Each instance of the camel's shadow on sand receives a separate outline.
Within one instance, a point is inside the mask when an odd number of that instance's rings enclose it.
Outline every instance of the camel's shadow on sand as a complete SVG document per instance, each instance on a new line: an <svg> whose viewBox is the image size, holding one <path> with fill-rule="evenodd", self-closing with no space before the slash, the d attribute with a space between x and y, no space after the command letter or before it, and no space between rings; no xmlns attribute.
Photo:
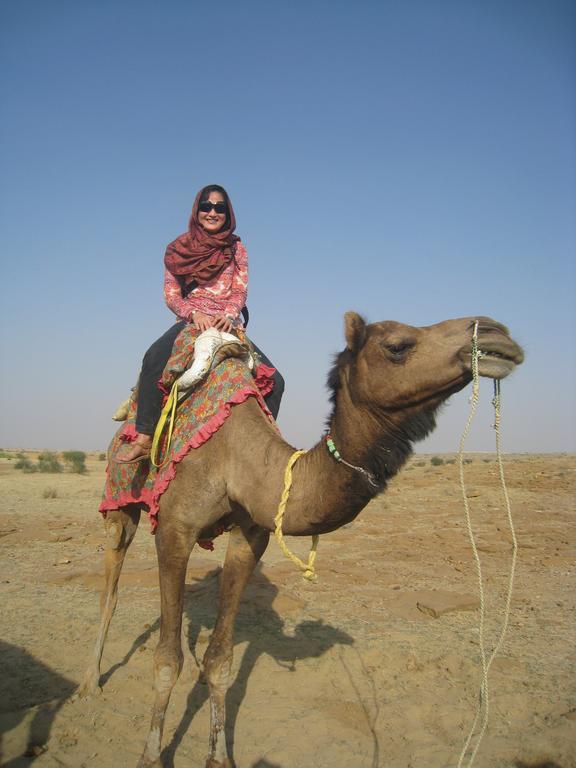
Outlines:
<svg viewBox="0 0 576 768"><path fill-rule="evenodd" d="M272 605L280 589L266 577L258 566L247 588L236 622L235 645L246 644L235 680L228 692L226 733L230 754L233 754L234 730L240 707L245 696L249 678L260 656L266 654L286 669L286 675L294 670L297 661L321 656L336 645L351 645L355 642L350 635L321 621L304 621L296 625L290 634L285 633L285 622ZM47 667L23 649L0 641L0 670L5 683L12 681L11 690L19 692L17 701L5 696L0 707L0 764L8 768L24 768L40 756L49 740L54 720L60 708L75 692L76 684ZM184 712L169 744L164 748L161 758L164 768L173 768L175 755L193 719L209 698L208 687L202 680L201 661L206 645L206 635L212 631L217 616L219 576L221 570L219 566L200 579L186 585L184 612L187 622L187 643L198 670L198 677L189 694ZM6 762L1 759L2 732L7 733L17 727L25 719L29 720L27 752ZM127 665L134 654L157 634L160 624L159 618L137 637L123 659L115 663L101 676L100 683L104 688L118 670ZM252 768L282 768L262 758L253 763ZM148 714L145 702L142 714Z"/></svg>
<svg viewBox="0 0 576 768"><path fill-rule="evenodd" d="M349 634L321 621L301 621L289 634L285 633L285 622L272 605L280 589L264 575L259 564L248 586L236 620L235 645L246 644L236 677L227 694L226 709L227 714L226 731L229 753L233 756L235 724L246 693L248 681L260 656L268 655L289 672L294 670L297 661L321 656L336 645L351 645L355 642ZM216 568L199 580L187 585L184 602L184 615L188 622L187 643L198 670L198 677L188 696L185 710L169 744L163 749L161 758L164 768L173 768L175 755L193 719L209 698L209 692L201 673L201 663L205 645L198 649L200 635L214 628L218 607L218 588L220 568ZM101 678L101 685L105 685L119 668L127 664L134 653L158 631L160 622L159 619L138 636L124 658L109 669ZM260 759L251 768L280 768Z"/></svg>
<svg viewBox="0 0 576 768"><path fill-rule="evenodd" d="M226 733L230 754L233 754L235 725L251 673L261 655L268 655L289 672L294 669L298 660L318 658L335 646L355 644L353 638L344 632L320 621L304 621L296 625L290 634L286 634L284 621L272 605L279 589L257 567L237 617L235 644L247 644L236 677L228 692ZM43 664L25 650L0 641L0 741L0 764L6 768L24 768L34 762L49 741L53 724L60 708L75 692L76 684ZM163 768L173 768L175 755L193 719L208 699L208 687L203 683L200 668L206 632L213 629L218 607L218 577L221 569L217 568L186 587L184 611L188 624L187 644L198 669L198 678L188 696L185 710L169 744L164 749L161 757ZM2 736L20 725L24 719L28 720L28 752L5 762L2 758ZM127 654L102 675L100 682L104 687L117 670L127 665L134 654L158 632L160 623L159 618L136 638ZM514 762L515 768L562 768L555 761L540 761L532 763ZM262 757L252 764L251 768L283 768ZM373 765L378 766L378 744L375 736Z"/></svg>
<svg viewBox="0 0 576 768"><path fill-rule="evenodd" d="M31 763L42 751L49 738L53 722L64 701L74 693L76 684L48 667L22 648L0 641L0 764L5 768L23 768ZM3 736L19 726L25 719L28 723L27 752L6 762L3 756Z"/></svg>
<svg viewBox="0 0 576 768"><path fill-rule="evenodd" d="M272 605L280 589L267 578L259 563L248 585L236 620L235 645L246 644L236 677L227 694L225 730L229 755L233 757L235 724L247 689L248 680L261 655L269 655L289 673L296 670L296 661L320 657L335 646L354 645L354 638L345 632L321 621L303 621L296 625L288 635L285 631L285 622ZM187 643L194 662L198 669L198 676L188 696L184 712L171 740L162 751L161 758L163 768L174 768L174 758L194 718L209 698L208 686L204 683L201 672L202 656L206 647L205 634L213 630L218 610L218 590L221 568L217 567L198 580L186 585L184 604L184 615L187 620ZM136 638L124 658L110 668L100 679L104 687L117 670L129 663L132 656L158 632L160 624L159 618ZM539 760L530 764L517 760L512 764L517 768L563 768L554 761ZM249 768L283 768L261 756ZM380 766L378 737L373 730L373 768ZM208 723L206 729L206 742L208 734Z"/></svg>

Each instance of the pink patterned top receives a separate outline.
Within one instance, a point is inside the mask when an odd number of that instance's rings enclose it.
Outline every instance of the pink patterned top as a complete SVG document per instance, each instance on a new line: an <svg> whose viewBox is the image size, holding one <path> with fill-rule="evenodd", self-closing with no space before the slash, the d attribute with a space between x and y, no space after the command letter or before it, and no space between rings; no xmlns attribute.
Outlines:
<svg viewBox="0 0 576 768"><path fill-rule="evenodd" d="M246 303L248 278L248 259L246 250L242 243L237 242L235 257L228 266L211 281L194 289L186 298L182 297L180 282L169 271L165 269L164 286L164 295L167 306L180 320L192 321L194 312L199 311L211 316L226 315L233 319L234 327L243 327L241 312Z"/></svg>

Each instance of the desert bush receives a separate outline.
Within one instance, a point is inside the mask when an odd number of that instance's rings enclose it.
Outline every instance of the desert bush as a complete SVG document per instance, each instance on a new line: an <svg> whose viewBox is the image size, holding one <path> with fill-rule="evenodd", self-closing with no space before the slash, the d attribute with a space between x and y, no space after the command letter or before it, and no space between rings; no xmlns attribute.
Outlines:
<svg viewBox="0 0 576 768"><path fill-rule="evenodd" d="M440 457L436 456L433 456L430 461L431 465L436 466L438 466L444 464L444 460Z"/></svg>
<svg viewBox="0 0 576 768"><path fill-rule="evenodd" d="M418 467L422 467L425 466L426 461L417 461L419 462L414 462L414 466Z"/></svg>
<svg viewBox="0 0 576 768"><path fill-rule="evenodd" d="M20 469L25 472L30 473L37 471L37 466L28 458L20 453L18 459L14 465L15 469Z"/></svg>
<svg viewBox="0 0 576 768"><path fill-rule="evenodd" d="M0 458L5 458L10 460L13 458L11 454L6 451L2 449L0 449Z"/></svg>
<svg viewBox="0 0 576 768"><path fill-rule="evenodd" d="M33 463L25 454L21 453L17 454L17 460L14 465L15 468L27 473L39 472L48 473L58 473L62 471L62 466L59 461L56 454L47 450L39 454L36 463Z"/></svg>
<svg viewBox="0 0 576 768"><path fill-rule="evenodd" d="M42 497L45 499L53 498L57 498L58 494L57 490L55 488L49 487L43 490Z"/></svg>
<svg viewBox="0 0 576 768"><path fill-rule="evenodd" d="M447 464L451 464L449 465L455 464L456 459L449 459L445 460L446 465Z"/></svg>
<svg viewBox="0 0 576 768"><path fill-rule="evenodd" d="M65 451L62 455L66 463L70 465L71 471L79 474L83 474L87 471L85 466L86 456L85 452L81 451Z"/></svg>
<svg viewBox="0 0 576 768"><path fill-rule="evenodd" d="M473 459L468 458L463 460L463 464L469 464L473 463Z"/></svg>
<svg viewBox="0 0 576 768"><path fill-rule="evenodd" d="M37 460L37 471L45 473L58 473L62 472L62 466L55 453L47 451L40 453Z"/></svg>
<svg viewBox="0 0 576 768"><path fill-rule="evenodd" d="M106 453L100 453L98 457L98 460L101 461L105 461L106 459Z"/></svg>

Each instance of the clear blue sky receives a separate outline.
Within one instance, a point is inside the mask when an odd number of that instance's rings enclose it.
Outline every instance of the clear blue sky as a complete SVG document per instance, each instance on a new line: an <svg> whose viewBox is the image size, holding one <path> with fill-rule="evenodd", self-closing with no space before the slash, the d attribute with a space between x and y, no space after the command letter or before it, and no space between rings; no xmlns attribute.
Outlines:
<svg viewBox="0 0 576 768"><path fill-rule="evenodd" d="M352 308L372 320L395 319L419 326L462 315L486 314L506 323L527 351L527 363L504 383L504 448L510 451L575 451L576 127L576 5L569 0L456 0L243 2L15 0L0 4L0 252L2 256L2 446L98 449L106 447L114 428L109 416L135 381L143 352L173 321L161 298L164 246L184 230L196 189L213 181L227 187L235 205L239 232L250 251L250 334L281 369L288 385L279 424L288 441L308 448L322 432L328 407L324 382L333 354L343 347L342 314ZM467 414L467 394L459 394L441 417L439 429L419 450L454 451ZM493 444L489 410L483 407L469 447L485 451Z"/></svg>

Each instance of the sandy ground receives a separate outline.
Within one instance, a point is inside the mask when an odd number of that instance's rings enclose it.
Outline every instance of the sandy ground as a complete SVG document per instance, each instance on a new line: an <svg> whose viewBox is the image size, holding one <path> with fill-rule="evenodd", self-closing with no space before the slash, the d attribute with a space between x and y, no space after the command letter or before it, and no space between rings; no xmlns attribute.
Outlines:
<svg viewBox="0 0 576 768"><path fill-rule="evenodd" d="M431 465L430 457L417 456L356 522L320 540L317 584L305 583L272 543L248 590L238 621L234 666L235 680L229 694L227 733L238 768L443 768L456 765L475 712L480 675L477 577L465 525L456 464ZM145 740L152 695L152 656L158 639L159 609L154 543L145 520L131 548L121 583L120 601L104 654L102 694L87 701L74 696L95 639L104 532L97 510L105 465L94 456L89 459L87 475L23 475L9 459L1 458L0 570L1 610L0 701L1 765L12 768L55 766L135 766ZM520 547L508 637L490 672L490 721L474 765L480 768L515 766L576 766L575 590L570 581L575 552L576 460L574 455L506 457L506 475ZM183 636L186 664L174 691L167 719L162 765L176 768L204 766L208 732L207 688L199 681L199 665L215 619L218 575L226 538L220 536L214 553L194 551L189 566ZM510 541L495 461L477 454L466 468L469 496L485 574L488 640L491 644L501 628L510 560ZM295 550L304 556L308 542L291 540Z"/></svg>

